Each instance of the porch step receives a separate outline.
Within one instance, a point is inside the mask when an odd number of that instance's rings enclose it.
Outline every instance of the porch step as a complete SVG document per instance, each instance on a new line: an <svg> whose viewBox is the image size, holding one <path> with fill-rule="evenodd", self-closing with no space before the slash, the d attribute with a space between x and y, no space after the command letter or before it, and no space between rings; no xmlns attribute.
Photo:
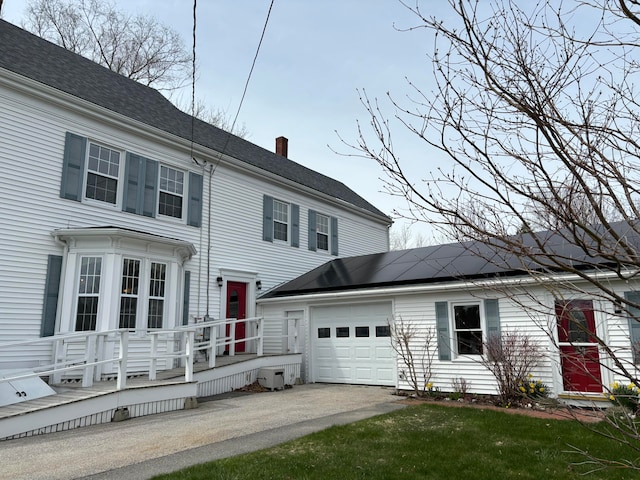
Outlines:
<svg viewBox="0 0 640 480"><path fill-rule="evenodd" d="M573 393L566 393L564 394L558 394L558 399L563 402L569 405L579 407L592 408L605 409L613 405L604 394L594 393L587 393L583 394Z"/></svg>

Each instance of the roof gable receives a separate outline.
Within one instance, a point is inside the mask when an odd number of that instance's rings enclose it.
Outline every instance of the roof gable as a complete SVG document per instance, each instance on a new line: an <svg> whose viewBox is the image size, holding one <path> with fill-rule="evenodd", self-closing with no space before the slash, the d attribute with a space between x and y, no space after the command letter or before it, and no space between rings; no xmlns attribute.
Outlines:
<svg viewBox="0 0 640 480"><path fill-rule="evenodd" d="M0 67L153 127L188 140L192 139L192 117L178 109L156 90L129 79L89 60L32 34L0 19ZM223 152L243 162L342 201L369 212L384 222L390 223L390 218L342 183L312 170L200 120L194 119L193 142L217 152Z"/></svg>

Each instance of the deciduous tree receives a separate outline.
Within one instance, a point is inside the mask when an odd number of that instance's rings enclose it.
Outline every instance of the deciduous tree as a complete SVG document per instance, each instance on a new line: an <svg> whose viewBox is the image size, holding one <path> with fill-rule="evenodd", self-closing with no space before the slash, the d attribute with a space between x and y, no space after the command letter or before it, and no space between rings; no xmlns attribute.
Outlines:
<svg viewBox="0 0 640 480"><path fill-rule="evenodd" d="M521 269L559 300L587 296L602 308L602 317L611 318L613 304L621 322L638 317L638 297L624 295L613 283L635 281L640 271L639 219L640 157L640 112L637 89L640 62L640 3L636 0L582 0L523 2L512 0L479 1L451 0L447 15L442 18L431 17L427 1L404 6L415 13L418 25L408 30L425 29L436 39L430 58L436 87L427 89L409 79L412 94L400 100L387 96L396 113L394 118L384 115L384 103L363 93L361 99L369 117L368 125L359 125L360 136L351 145L354 154L375 160L385 170L388 190L407 199L417 222L427 220L454 240L464 242L479 255L490 253L485 260ZM407 128L440 162L437 170L426 164L417 177L400 158L393 143L395 128ZM605 370L610 369L636 387L640 386L636 367L629 352L612 349L603 335L596 338ZM555 324L544 325L544 319L556 318L553 307L533 296L522 302L554 339ZM611 434L640 450L640 430L630 415L621 428L619 420ZM504 288L514 302L528 291ZM609 459L599 459L601 465L617 465Z"/></svg>

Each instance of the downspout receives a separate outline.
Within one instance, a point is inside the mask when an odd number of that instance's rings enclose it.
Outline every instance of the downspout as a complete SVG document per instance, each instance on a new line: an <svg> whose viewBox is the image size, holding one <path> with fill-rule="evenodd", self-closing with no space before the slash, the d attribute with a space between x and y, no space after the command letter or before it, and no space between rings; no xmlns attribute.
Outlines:
<svg viewBox="0 0 640 480"><path fill-rule="evenodd" d="M207 255L206 294L206 308L205 321L209 319L210 315L210 294L211 272L210 264L211 260L211 220L212 200L211 196L212 192L212 181L214 169L211 164L209 170L208 195L207 230Z"/></svg>

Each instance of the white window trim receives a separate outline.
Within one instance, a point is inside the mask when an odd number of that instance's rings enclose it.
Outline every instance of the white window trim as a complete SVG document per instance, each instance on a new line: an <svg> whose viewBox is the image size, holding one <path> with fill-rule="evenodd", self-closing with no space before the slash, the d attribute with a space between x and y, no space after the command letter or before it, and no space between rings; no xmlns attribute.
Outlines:
<svg viewBox="0 0 640 480"><path fill-rule="evenodd" d="M87 139L84 163L84 167L82 187L82 202L111 209L121 210L122 206L124 177L124 173L126 161L126 152L120 148L112 146L104 142L90 139ZM119 163L116 193L116 200L115 204L87 197L86 193L88 176L90 172L89 167L89 157L91 145L92 143L100 147L106 148L119 153Z"/></svg>
<svg viewBox="0 0 640 480"><path fill-rule="evenodd" d="M74 274L75 278L73 296L73 314L70 320L69 331L73 332L94 331L99 330L99 321L103 307L104 287L104 270L105 264L103 255L87 253L78 256L78 260ZM82 261L86 258L100 259L100 278L99 282L98 293L88 295L80 293L80 287L82 271ZM81 330L77 330L77 320L79 299L82 297L96 297L98 302L96 312L96 323L95 328L91 329Z"/></svg>
<svg viewBox="0 0 640 480"><path fill-rule="evenodd" d="M331 249L331 216L316 212L316 223L315 227L316 243L316 250L321 252L330 253ZM318 235L325 235L325 233L319 231L319 220L321 216L326 219L327 230L326 234L327 240L327 249L320 248L318 240Z"/></svg>
<svg viewBox="0 0 640 480"><path fill-rule="evenodd" d="M166 328L167 316L167 292L170 286L170 273L171 265L165 261L164 261L151 258L147 260L148 268L145 269L145 273L147 286L146 291L146 299L145 303L146 311L144 317L144 328L148 329L150 306L151 300L162 300L162 324L160 328ZM164 280L163 278L164 286L163 295L162 297L153 295L151 291L151 283L152 279L151 274L153 264L163 265L165 270Z"/></svg>
<svg viewBox="0 0 640 480"><path fill-rule="evenodd" d="M188 171L175 167L165 163L159 163L158 171L157 186L158 184L156 199L157 218L175 222L186 223L187 216L186 214L188 198L189 187L188 183L189 177ZM163 167L179 172L183 174L183 191L181 195L175 193L170 191L161 189L161 173ZM162 192L181 197L182 199L181 217L176 217L160 213L160 196Z"/></svg>
<svg viewBox="0 0 640 480"><path fill-rule="evenodd" d="M120 319L122 304L122 298L136 298L137 300L136 316L135 318L136 322L133 328L138 328L138 324L140 316L141 305L141 295L143 291L143 286L141 282L144 276L144 259L127 255L123 255L121 261L120 272L119 296L117 322L117 327L120 328ZM124 260L139 261L138 284L138 290L136 295L128 294L124 294L122 291L122 283L124 272Z"/></svg>
<svg viewBox="0 0 640 480"><path fill-rule="evenodd" d="M451 333L451 341L453 360L459 359L464 360L470 360L477 361L477 359L483 357L486 353L484 350L484 343L486 340L486 324L484 312L484 302L480 300L478 301L463 301L449 302L449 313ZM475 354L459 353L458 348L458 341L457 334L458 330L455 325L455 306L478 306L479 311L481 338L483 351L482 354ZM462 331L478 331L476 330L459 330Z"/></svg>
<svg viewBox="0 0 640 480"><path fill-rule="evenodd" d="M283 244L290 245L291 241L292 232L291 223L291 203L287 202L274 198L273 199L273 211L272 215L273 229L273 242ZM275 223L284 224L284 222L277 220L275 215L276 209L276 202L287 206L287 220L286 224L287 230L287 241L276 238L276 232Z"/></svg>

